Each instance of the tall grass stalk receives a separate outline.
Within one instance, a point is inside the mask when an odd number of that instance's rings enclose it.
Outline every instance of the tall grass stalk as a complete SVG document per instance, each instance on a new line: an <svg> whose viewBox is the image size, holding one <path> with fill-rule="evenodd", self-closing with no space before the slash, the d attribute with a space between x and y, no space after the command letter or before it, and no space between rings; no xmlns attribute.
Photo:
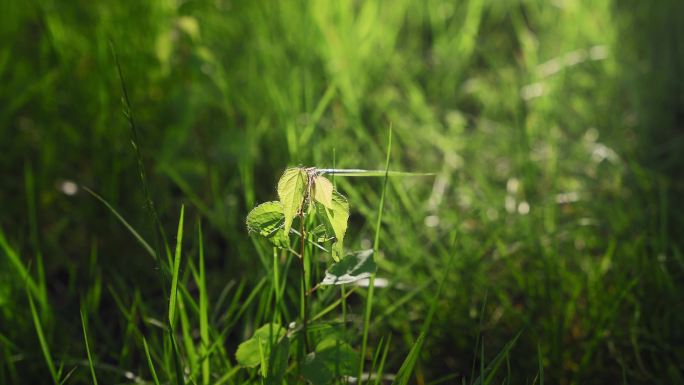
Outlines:
<svg viewBox="0 0 684 385"><path fill-rule="evenodd" d="M210 345L209 334L209 321L208 296L206 284L206 274L204 250L204 242L202 232L202 227L201 222L198 222L199 263L199 278L198 282L199 292L199 316L200 338L201 347L200 348L200 354L202 358L202 385L208 385L210 382L211 366L211 362L208 349Z"/></svg>
<svg viewBox="0 0 684 385"><path fill-rule="evenodd" d="M377 214L373 246L373 253L377 259L378 255L382 217L384 206L389 170L392 142L392 127L390 123L388 134L388 138L386 150L385 171ZM362 382L364 368L371 314L372 313L373 297L375 282L375 273L372 273L369 279L368 293L366 301L362 334L362 339L360 365L358 375L358 381Z"/></svg>
<svg viewBox="0 0 684 385"><path fill-rule="evenodd" d="M89 367L92 378L93 384L96 385L98 384L97 377L95 372L94 365L90 348L90 345L88 341L87 320L83 307L82 307L80 311L81 321L83 333L84 340L84 344L86 349Z"/></svg>
<svg viewBox="0 0 684 385"><path fill-rule="evenodd" d="M54 365L54 362L51 355L49 346L44 334L43 328L41 322L40 317L36 309L31 293L27 290L26 294L27 294L30 310L34 325L36 334L38 338L41 351L42 351L43 357L48 368L51 378L56 385L60 384L59 374Z"/></svg>

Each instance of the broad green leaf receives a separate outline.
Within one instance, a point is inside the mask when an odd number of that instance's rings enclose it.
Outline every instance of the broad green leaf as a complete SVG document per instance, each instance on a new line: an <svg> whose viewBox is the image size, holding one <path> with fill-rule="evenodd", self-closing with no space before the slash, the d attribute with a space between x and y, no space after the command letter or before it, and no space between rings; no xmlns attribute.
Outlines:
<svg viewBox="0 0 684 385"><path fill-rule="evenodd" d="M373 250L369 249L348 255L341 261L332 265L326 270L324 280L319 284L324 285L338 285L351 283L368 277L377 270L377 266L373 258Z"/></svg>
<svg viewBox="0 0 684 385"><path fill-rule="evenodd" d="M319 216L326 227L330 235L335 236L335 241L333 244L332 256L335 261L339 261L342 254L343 256L343 242L347 227L347 224L349 216L349 205L345 197L333 190L332 199L332 204L330 208L326 207L322 204L317 204L316 206Z"/></svg>
<svg viewBox="0 0 684 385"><path fill-rule="evenodd" d="M257 206L248 214L246 222L247 226L249 232L255 232L271 241L275 246L284 248L288 247L288 240L283 228L284 226L284 220L283 207L281 203L277 201L270 201Z"/></svg>
<svg viewBox="0 0 684 385"><path fill-rule="evenodd" d="M333 191L334 189L332 183L326 178L322 176L317 176L314 181L314 197L317 202L319 202L328 208L332 208L333 204Z"/></svg>
<svg viewBox="0 0 684 385"><path fill-rule="evenodd" d="M278 182L277 190L280 201L283 207L284 221L284 231L286 236L288 235L294 218L300 210L304 200L306 191L308 178L305 170L301 168L288 168Z"/></svg>
<svg viewBox="0 0 684 385"><path fill-rule="evenodd" d="M270 358L271 346L275 347L286 334L286 329L278 324L267 324L256 330L252 337L246 341L240 344L236 352L236 360L241 366L248 367L257 367L261 362L261 354Z"/></svg>
<svg viewBox="0 0 684 385"><path fill-rule="evenodd" d="M357 353L346 343L342 341L334 339L325 339L317 345L315 352L308 354L302 367L302 375L314 385L326 385L341 377L346 376L353 375L359 364L359 358Z"/></svg>

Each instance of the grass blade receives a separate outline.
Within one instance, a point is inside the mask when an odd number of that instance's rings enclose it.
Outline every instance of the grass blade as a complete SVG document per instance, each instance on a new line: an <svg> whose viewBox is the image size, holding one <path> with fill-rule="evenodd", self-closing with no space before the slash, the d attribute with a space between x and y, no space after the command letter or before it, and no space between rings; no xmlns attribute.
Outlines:
<svg viewBox="0 0 684 385"><path fill-rule="evenodd" d="M178 292L178 285L181 260L182 239L183 235L184 209L184 205L182 205L178 225L175 252L172 264L173 264L171 290L170 295L168 311L168 323L169 327L168 334L173 355L177 383L181 385L185 383L181 361L181 359L174 333L175 320L176 316L176 309L178 304L178 300L177 296Z"/></svg>
<svg viewBox="0 0 684 385"><path fill-rule="evenodd" d="M544 372L543 357L541 349L541 347L538 343L537 349L538 357L538 361L540 385L544 385Z"/></svg>
<svg viewBox="0 0 684 385"><path fill-rule="evenodd" d="M421 332L421 333L411 349L409 353L397 373L397 375L392 383L394 385L406 385L410 378L422 348L422 345L425 339L425 332Z"/></svg>
<svg viewBox="0 0 684 385"><path fill-rule="evenodd" d="M387 186L390 160L392 143L392 126L390 125L388 133L388 142L386 152L386 159L383 186L380 198L376 223L375 228L375 232L373 248L373 254L377 256L378 254L380 235L380 230ZM358 375L359 381L361 381L363 374L367 344L370 321L372 310L373 297L374 289L375 273L372 273L369 279L368 295L366 300L366 304L364 318L364 325L362 335L362 344L361 348L359 372Z"/></svg>
<svg viewBox="0 0 684 385"><path fill-rule="evenodd" d="M375 382L373 383L376 385L380 385L386 361L391 343L392 338L392 334L389 334L387 340L387 341L383 349L382 355L377 369Z"/></svg>
<svg viewBox="0 0 684 385"><path fill-rule="evenodd" d="M86 317L84 313L83 308L81 308L80 313L85 345L88 359L89 366L94 385L97 385L98 383L95 372L91 353L89 345L86 321Z"/></svg>
<svg viewBox="0 0 684 385"><path fill-rule="evenodd" d="M61 380L59 385L63 385L67 383L67 382L71 377L78 367L76 366L74 366L70 371L66 373L66 374ZM61 374L62 370L62 368L60 368L60 370L58 372L58 376Z"/></svg>
<svg viewBox="0 0 684 385"><path fill-rule="evenodd" d="M150 355L149 348L146 340L144 336L143 337L143 344L147 361L150 371L151 374L155 385L160 385L152 359Z"/></svg>
<svg viewBox="0 0 684 385"><path fill-rule="evenodd" d="M122 217L116 209L112 206L102 197L89 188L85 186L81 186L83 189L107 207L110 211L124 226L136 239L143 247L149 255L150 254L154 259L156 255L153 249L135 229Z"/></svg>
<svg viewBox="0 0 684 385"><path fill-rule="evenodd" d="M242 367L236 366L229 371L216 382L215 385L221 385L225 383L231 379L241 368Z"/></svg>
<svg viewBox="0 0 684 385"><path fill-rule="evenodd" d="M503 362L506 357L517 342L524 330L520 330L513 339L506 343L506 344L490 363L483 371L479 378L475 381L474 385L485 385L490 384L493 380L496 373L498 369Z"/></svg>
<svg viewBox="0 0 684 385"><path fill-rule="evenodd" d="M175 253L173 263L172 280L169 305L168 314L168 321L170 326L171 332L173 332L177 301L177 293L179 272L180 268L183 231L184 211L184 206L181 206L180 216L178 226Z"/></svg>
<svg viewBox="0 0 684 385"><path fill-rule="evenodd" d="M7 256L12 266L14 266L20 277L32 294L38 298L42 306L46 305L46 300L43 296L40 288L24 265L19 256L10 246L5 237L4 232L0 228L0 249L2 249Z"/></svg>
<svg viewBox="0 0 684 385"><path fill-rule="evenodd" d="M433 297L432 297L429 310L421 328L421 332L418 338L401 367L393 383L394 384L404 385L407 384L419 357L425 337L428 331L437 308L437 301L439 298L447 281L449 271L450 271L454 258L454 254L452 254L447 263L446 269L437 291Z"/></svg>
<svg viewBox="0 0 684 385"><path fill-rule="evenodd" d="M174 362L174 367L176 375L176 383L180 385L185 385L185 379L184 377L180 354L173 330L169 330L169 333L168 333L172 350Z"/></svg>
<svg viewBox="0 0 684 385"><path fill-rule="evenodd" d="M200 355L202 357L202 385L208 385L210 382L210 375L211 371L210 366L210 360L208 356L209 338L208 309L208 298L206 286L205 263L202 230L201 222L198 226L199 250L199 278L198 282L199 294L199 317L200 339L201 344Z"/></svg>
<svg viewBox="0 0 684 385"><path fill-rule="evenodd" d="M39 341L40 347L49 370L52 379L55 384L59 384L59 376L52 360L48 344L45 338L43 330L41 325L40 318L37 312L33 299L31 295L27 289L27 294L31 313L36 331Z"/></svg>

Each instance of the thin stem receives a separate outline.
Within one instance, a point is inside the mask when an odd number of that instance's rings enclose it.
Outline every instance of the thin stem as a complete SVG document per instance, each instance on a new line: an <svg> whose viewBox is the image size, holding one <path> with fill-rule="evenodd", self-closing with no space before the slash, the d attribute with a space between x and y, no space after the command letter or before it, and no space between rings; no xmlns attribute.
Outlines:
<svg viewBox="0 0 684 385"><path fill-rule="evenodd" d="M308 333L308 298L306 277L305 256L305 229L304 216L303 211L300 215L300 240L301 238L300 247L300 252L302 272L302 291L303 307L302 311L304 340L305 351L307 352L311 349L309 348Z"/></svg>
<svg viewBox="0 0 684 385"><path fill-rule="evenodd" d="M341 298L342 314L343 328L346 328L347 322L347 313L346 296L347 292L346 291L345 285L340 285L341 287Z"/></svg>
<svg viewBox="0 0 684 385"><path fill-rule="evenodd" d="M275 298L274 320L280 323L281 321L280 312L282 297L280 290L279 266L278 261L278 256L277 249L273 247L273 283Z"/></svg>

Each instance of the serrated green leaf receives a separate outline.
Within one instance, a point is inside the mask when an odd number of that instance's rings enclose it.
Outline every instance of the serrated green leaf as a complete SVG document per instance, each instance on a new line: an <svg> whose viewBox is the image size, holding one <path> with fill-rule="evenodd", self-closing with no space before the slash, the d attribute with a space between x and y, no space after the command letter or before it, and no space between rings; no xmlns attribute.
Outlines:
<svg viewBox="0 0 684 385"><path fill-rule="evenodd" d="M249 232L257 232L261 235L266 236L276 229L279 221L283 221L284 217L282 204L277 201L269 201L261 204L255 207L248 215L246 221Z"/></svg>
<svg viewBox="0 0 684 385"><path fill-rule="evenodd" d="M333 193L334 189L332 183L326 178L322 176L317 176L314 180L314 197L317 202L319 202L328 208L332 208L333 204Z"/></svg>
<svg viewBox="0 0 684 385"><path fill-rule="evenodd" d="M281 203L277 201L270 201L257 206L248 214L246 222L249 233L250 232L256 233L266 238L276 246L284 248L288 247L288 239L284 231L284 220L283 207Z"/></svg>
<svg viewBox="0 0 684 385"><path fill-rule="evenodd" d="M324 280L319 284L324 285L338 285L351 283L368 277L378 269L373 257L373 250L369 249L348 255L339 262L332 265L326 270Z"/></svg>
<svg viewBox="0 0 684 385"><path fill-rule="evenodd" d="M299 211L304 201L308 178L305 170L301 168L288 168L278 182L277 190L280 201L283 207L284 221L284 231L286 236L288 235L291 227L292 221Z"/></svg>
<svg viewBox="0 0 684 385"><path fill-rule="evenodd" d="M339 261L342 254L343 256L343 242L347 227L349 215L349 205L345 197L333 189L332 200L332 204L330 208L326 207L322 204L317 204L316 206L319 216L329 233L335 237L335 241L333 244L332 256L335 261Z"/></svg>
<svg viewBox="0 0 684 385"><path fill-rule="evenodd" d="M270 358L271 347L276 346L279 342L286 334L286 329L278 324L267 324L256 330L252 337L239 345L235 355L238 364L245 367L255 367L261 364L261 354Z"/></svg>
<svg viewBox="0 0 684 385"><path fill-rule="evenodd" d="M357 353L345 342L334 339L325 339L317 345L315 352L308 354L302 367L302 375L314 385L327 385L339 377L353 375L359 364L359 358Z"/></svg>

